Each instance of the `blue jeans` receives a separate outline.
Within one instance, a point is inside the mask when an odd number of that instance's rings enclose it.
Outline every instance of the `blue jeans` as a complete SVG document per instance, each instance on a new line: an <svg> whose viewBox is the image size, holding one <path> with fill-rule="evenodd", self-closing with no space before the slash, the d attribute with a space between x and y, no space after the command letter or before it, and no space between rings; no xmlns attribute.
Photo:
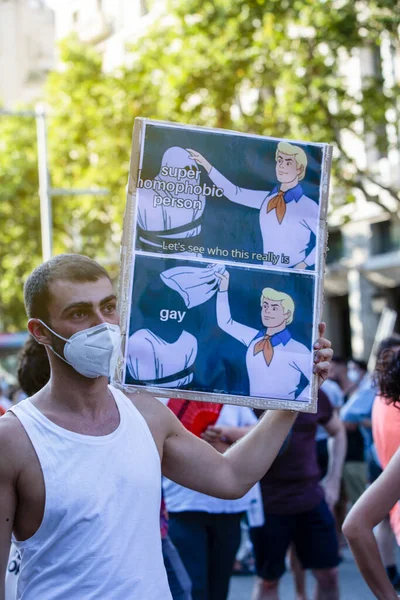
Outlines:
<svg viewBox="0 0 400 600"><path fill-rule="evenodd" d="M165 568L167 573L168 581L173 600L192 600L191 591L191 581L176 548L168 536L162 540L162 550Z"/></svg>
<svg viewBox="0 0 400 600"><path fill-rule="evenodd" d="M225 600L228 595L230 579L236 554L240 544L241 532L240 524L243 513L225 514L215 514L199 511L187 511L178 513L169 513L169 534L181 557L192 583L192 600Z"/></svg>

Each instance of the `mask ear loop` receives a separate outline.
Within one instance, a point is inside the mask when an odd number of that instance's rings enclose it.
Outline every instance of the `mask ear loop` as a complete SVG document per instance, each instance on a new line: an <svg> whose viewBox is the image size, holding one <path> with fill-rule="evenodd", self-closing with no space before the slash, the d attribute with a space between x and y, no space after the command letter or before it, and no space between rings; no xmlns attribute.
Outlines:
<svg viewBox="0 0 400 600"><path fill-rule="evenodd" d="M31 334L34 338L37 343L46 347L50 348L53 353L67 364L70 366L72 366L66 359L56 352L52 346L48 344L44 344L44 343L39 341ZM66 342L68 342L68 340L55 332L46 324L40 319L37 319L43 326L56 336Z"/></svg>

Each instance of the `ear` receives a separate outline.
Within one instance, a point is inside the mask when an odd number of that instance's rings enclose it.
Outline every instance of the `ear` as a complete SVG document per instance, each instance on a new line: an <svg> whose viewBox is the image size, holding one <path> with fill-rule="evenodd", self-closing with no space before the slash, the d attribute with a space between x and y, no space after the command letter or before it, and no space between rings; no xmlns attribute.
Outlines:
<svg viewBox="0 0 400 600"><path fill-rule="evenodd" d="M302 175L304 171L304 167L305 166L301 165L299 167L298 165L297 172L298 172L298 176Z"/></svg>
<svg viewBox="0 0 400 600"><path fill-rule="evenodd" d="M288 311L284 313L285 320L287 321L291 318L292 314L293 313L289 310L286 310Z"/></svg>
<svg viewBox="0 0 400 600"><path fill-rule="evenodd" d="M42 324L40 320L35 318L31 318L28 322L28 329L31 335L35 338L38 343L46 345L51 345L52 342L50 334L46 327Z"/></svg>

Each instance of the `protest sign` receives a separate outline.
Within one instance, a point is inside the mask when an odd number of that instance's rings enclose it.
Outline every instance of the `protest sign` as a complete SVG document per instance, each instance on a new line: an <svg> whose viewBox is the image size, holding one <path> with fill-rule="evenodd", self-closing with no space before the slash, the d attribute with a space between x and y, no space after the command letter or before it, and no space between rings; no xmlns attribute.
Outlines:
<svg viewBox="0 0 400 600"><path fill-rule="evenodd" d="M312 412L316 410L317 383L313 371L313 344L321 315L326 241L326 225L331 149L328 144L306 143L140 119L135 119L122 248L120 292L123 351L118 364L114 383L125 388L151 390L155 395L193 400L238 404L261 408L281 408Z"/></svg>

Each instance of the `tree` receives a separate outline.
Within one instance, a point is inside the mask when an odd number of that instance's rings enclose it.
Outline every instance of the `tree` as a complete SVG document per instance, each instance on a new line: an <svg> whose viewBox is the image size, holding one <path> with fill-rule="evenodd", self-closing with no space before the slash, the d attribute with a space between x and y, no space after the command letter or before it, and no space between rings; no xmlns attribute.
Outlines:
<svg viewBox="0 0 400 600"><path fill-rule="evenodd" d="M366 200L375 202L396 216L400 215L398 190L383 181L377 169L360 166L359 156L351 151L348 140L356 141L355 147L366 141L369 151L375 150L383 156L399 146L400 136L399 82L383 81L381 47L385 46L386 53L399 52L400 3L387 0L360 1L348 0L230 0L185 0L171 0L167 5L168 20L163 14L132 48L133 66L125 71L125 80L141 80L146 114L165 119L310 141L325 141L333 143L336 148L333 170L335 188L333 197L334 205L353 202L358 191ZM373 70L363 79L361 88L355 87L349 65L361 52L369 61Z"/></svg>
<svg viewBox="0 0 400 600"><path fill-rule="evenodd" d="M63 42L60 49L60 68L50 75L45 95L49 110L48 125L52 186L56 188L109 188L108 196L62 196L53 198L54 252L82 252L111 265L116 275L128 171L133 120L137 116L230 129L278 137L331 142L336 148L333 169L334 188L332 199L335 206L353 202L357 194L382 206L396 217L400 207L398 191L382 180L378 170L360 165L357 155L352 155L347 140L365 141L384 156L399 145L399 84L382 78L382 48L387 54L399 49L400 3L389 0L168 0L164 11L132 41L126 65L111 73L103 72L100 54L74 37ZM41 260L38 204L35 131L33 121L0 118L0 216L4 231L0 244L0 267L3 275L0 281L0 329L11 331L24 327L25 319L22 298L22 284L25 277ZM367 53L375 67L364 80L361 88L352 85L349 64L361 52Z"/></svg>
<svg viewBox="0 0 400 600"><path fill-rule="evenodd" d="M45 94L48 110L49 161L52 187L68 189L107 188L110 193L105 196L59 195L52 198L54 253L69 252L83 253L99 260L109 268L113 277L117 277L125 191L129 165L131 134L134 117L130 103L114 76L103 73L99 54L72 37L63 43L60 49L61 69L50 74ZM0 117L0 217L2 225L2 235L0 239L0 302L2 309L0 315L0 331L15 331L25 328L26 318L23 303L23 283L28 275L41 261L40 219L38 189L36 134L34 118Z"/></svg>
<svg viewBox="0 0 400 600"><path fill-rule="evenodd" d="M0 221L1 225L0 248L0 331L14 331L21 327L21 315L24 311L22 300L22 285L31 261L30 257L40 256L40 220L38 191L37 156L35 138L35 121L31 118L8 118L0 116Z"/></svg>

